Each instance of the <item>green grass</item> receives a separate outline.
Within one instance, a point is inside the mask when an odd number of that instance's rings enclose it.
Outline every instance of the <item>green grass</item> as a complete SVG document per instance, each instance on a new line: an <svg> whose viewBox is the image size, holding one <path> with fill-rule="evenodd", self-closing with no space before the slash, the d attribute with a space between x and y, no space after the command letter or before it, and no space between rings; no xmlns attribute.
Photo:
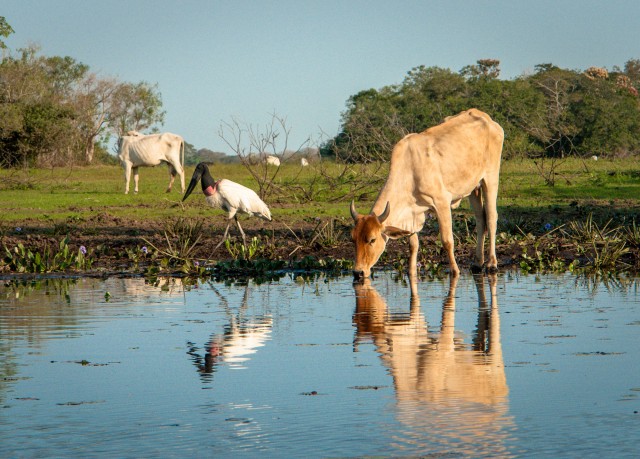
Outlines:
<svg viewBox="0 0 640 459"><path fill-rule="evenodd" d="M138 220L159 221L177 216L196 217L204 210L205 204L199 193L194 193L182 208L179 183L174 184L174 192L167 194L168 175L166 167L140 168L140 193L125 195L122 169L117 166L94 166L50 170L38 169L30 170L27 176L21 171L0 171L0 222L5 225L15 225L26 220L35 220L53 224L69 220L86 220L106 211L112 216ZM559 212L577 205L595 205L604 208L616 202L624 202L623 208L637 208L640 204L640 162L635 158L620 160L583 161L576 159L565 160L559 167L555 187L547 186L531 159L503 161L498 206L502 210L549 211ZM322 179L314 181L314 169L285 164L281 169L276 180L285 192L281 194L272 194L266 197L275 218L281 217L296 219L323 217L349 218L348 197L341 199L349 190L349 179L337 184L329 184ZM211 170L215 178L228 178L256 190L258 184L241 165L217 165ZM357 196L363 196L357 206L363 212L369 209L380 187L378 184L359 191ZM374 172L374 165L367 168L356 166L350 176L360 178ZM314 189L313 200L305 203L295 188L303 190ZM337 175L340 170L340 165L328 164L327 172ZM186 174L187 185L194 167L188 167ZM468 211L468 202L461 207Z"/></svg>

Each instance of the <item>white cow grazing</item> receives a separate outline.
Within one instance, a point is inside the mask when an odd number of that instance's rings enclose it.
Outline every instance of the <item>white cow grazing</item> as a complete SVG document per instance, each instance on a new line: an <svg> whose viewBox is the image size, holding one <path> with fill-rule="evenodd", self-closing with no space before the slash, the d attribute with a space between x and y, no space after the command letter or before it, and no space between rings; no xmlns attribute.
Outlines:
<svg viewBox="0 0 640 459"><path fill-rule="evenodd" d="M275 156L267 156L266 159L266 163L267 165L271 165L279 167L280 165L280 159Z"/></svg>
<svg viewBox="0 0 640 459"><path fill-rule="evenodd" d="M185 190L184 165L184 142L181 136L170 133L144 135L134 131L129 131L127 135L120 138L118 156L124 169L125 179L125 194L128 194L131 173L133 169L134 179L134 192L138 193L138 183L139 179L138 170L139 166L156 166L164 162L169 166L170 180L167 192L171 191L176 174L180 176L182 194Z"/></svg>

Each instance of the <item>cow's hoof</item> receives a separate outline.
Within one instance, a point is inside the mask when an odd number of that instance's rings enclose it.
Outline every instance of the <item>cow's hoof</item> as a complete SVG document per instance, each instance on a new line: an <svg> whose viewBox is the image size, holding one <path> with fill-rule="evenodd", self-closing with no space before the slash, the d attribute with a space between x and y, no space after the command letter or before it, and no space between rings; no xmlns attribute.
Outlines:
<svg viewBox="0 0 640 459"><path fill-rule="evenodd" d="M496 266L488 266L487 269L487 273L492 274L497 274L498 272L498 267Z"/></svg>
<svg viewBox="0 0 640 459"><path fill-rule="evenodd" d="M471 272L474 274L478 274L482 273L482 266L480 266L473 264L471 267Z"/></svg>

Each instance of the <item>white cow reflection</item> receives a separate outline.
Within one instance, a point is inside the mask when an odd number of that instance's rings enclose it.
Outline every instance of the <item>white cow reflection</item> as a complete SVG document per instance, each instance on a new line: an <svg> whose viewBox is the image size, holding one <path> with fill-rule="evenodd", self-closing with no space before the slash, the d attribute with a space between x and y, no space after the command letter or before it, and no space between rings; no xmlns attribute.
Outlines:
<svg viewBox="0 0 640 459"><path fill-rule="evenodd" d="M355 344L372 341L393 378L396 400L397 419L407 428L404 436L396 438L400 449L404 445L424 447L425 454L437 451L455 452L471 457L488 456L497 457L510 457L505 443L513 427L513 419L508 413L508 388L505 375L500 337L500 321L496 293L496 276L490 276L491 308L487 304L483 279L478 275L475 279L479 303L478 323L472 345L466 344L455 334L455 297L458 278L452 278L448 294L443 303L441 327L438 334L429 335L426 321L421 311L415 280L412 285L412 296L409 314L390 314L386 303L367 279L363 284L354 284L356 296L356 310L353 318L356 329Z"/></svg>
<svg viewBox="0 0 640 459"><path fill-rule="evenodd" d="M196 346L192 343L187 343L190 349L188 353L192 358L204 381L209 381L218 366L224 364L233 369L244 369L246 363L270 338L273 321L271 316L263 316L245 317L249 287L247 284L243 297L242 303L235 315L229 306L227 299L213 286L212 289L220 299L220 303L225 310L229 323L225 325L222 333L214 333L205 345L203 356L199 354Z"/></svg>

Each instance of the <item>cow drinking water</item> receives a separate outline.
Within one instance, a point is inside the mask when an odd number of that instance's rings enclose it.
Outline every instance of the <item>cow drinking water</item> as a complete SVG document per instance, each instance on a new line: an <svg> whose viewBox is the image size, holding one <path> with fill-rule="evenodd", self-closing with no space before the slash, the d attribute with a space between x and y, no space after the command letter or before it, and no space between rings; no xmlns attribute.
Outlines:
<svg viewBox="0 0 640 459"><path fill-rule="evenodd" d="M354 278L359 280L370 275L371 269L384 251L388 240L409 235L410 256L409 271L413 274L417 273L418 233L424 225L427 212L434 212L437 217L443 246L448 256L451 274L456 277L460 271L455 260L451 209L457 207L462 199L468 196L476 218L477 244L474 266L480 268L484 265L484 241L488 230L490 243L488 260L486 266L489 271L497 271L497 260L495 252L495 242L497 223L497 211L496 207L500 164L504 134L502 128L486 114L476 109L471 109L448 118L443 123L416 134L409 134L397 143L392 151L389 175L385 184L373 206L370 214L362 215L357 212L352 200L350 211L355 223L352 235L355 246Z"/></svg>

